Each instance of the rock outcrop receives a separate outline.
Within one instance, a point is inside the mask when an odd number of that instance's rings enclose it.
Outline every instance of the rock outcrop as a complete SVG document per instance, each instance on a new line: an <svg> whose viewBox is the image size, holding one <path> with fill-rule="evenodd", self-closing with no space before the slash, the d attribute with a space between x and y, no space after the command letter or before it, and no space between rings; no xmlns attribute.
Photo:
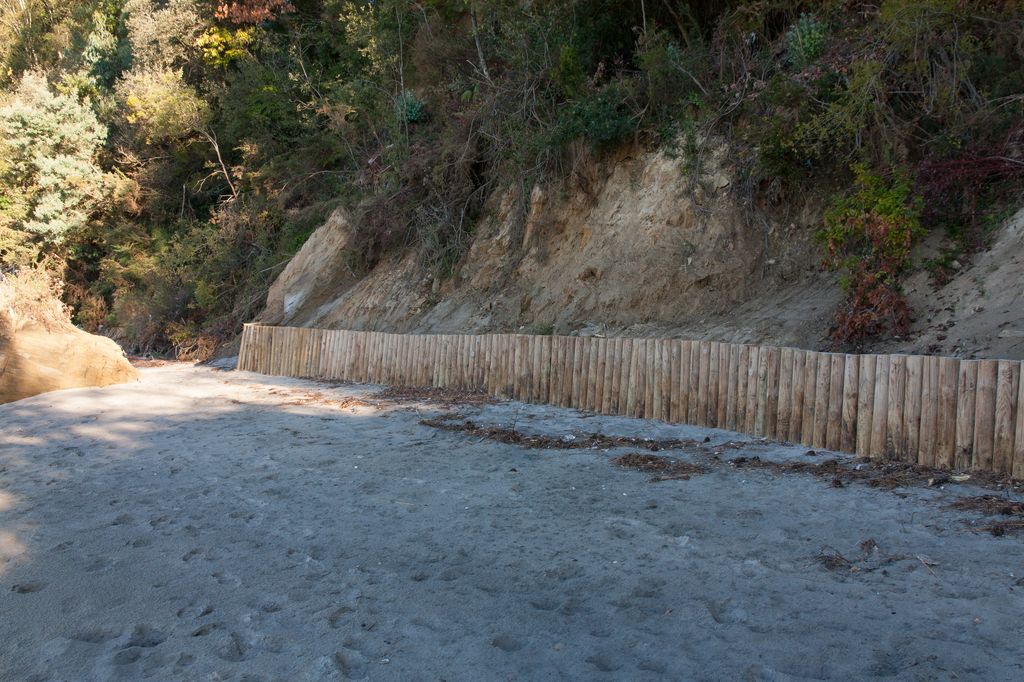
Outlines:
<svg viewBox="0 0 1024 682"><path fill-rule="evenodd" d="M120 347L111 339L90 334L68 324L50 325L31 323L20 326L0 323L0 405L41 393L70 388L104 386L136 380L138 371L129 363Z"/></svg>
<svg viewBox="0 0 1024 682"><path fill-rule="evenodd" d="M311 235L274 282L268 293L267 306L259 318L262 323L277 325L301 324L317 321L320 306L352 286L359 278L350 266L349 247L351 236L351 223L348 213L340 207L332 213L326 222Z"/></svg>
<svg viewBox="0 0 1024 682"><path fill-rule="evenodd" d="M564 183L534 187L524 212L511 192L493 194L475 228L470 248L451 277L434 279L413 249L392 255L368 272L353 272L350 246L355 226L341 210L313 234L274 284L261 320L265 323L400 332L467 333L506 332L680 337L830 350L833 314L844 295L835 273L821 271L822 248L812 237L821 226L824 191L753 206L741 175L731 166L725 149L708 146L698 176L679 159L642 149L597 161L581 161ZM993 247L956 270L945 284L937 284L925 267L906 280L906 296L916 318L909 335L879 339L868 349L880 352L939 353L969 357L1024 358L1024 297L1020 284L1024 271L1024 216L1023 210L993 235ZM912 259L919 264L939 255L943 235L935 234L916 249Z"/></svg>
<svg viewBox="0 0 1024 682"><path fill-rule="evenodd" d="M709 335L725 341L775 341L814 347L827 329L829 315L839 294L831 279L815 270L821 256L811 240L821 209L807 201L775 211L751 211L733 189L739 183L723 149L709 149L698 178L680 160L658 152L635 150L606 160L581 159L565 182L534 187L525 214L511 192L495 192L475 228L470 249L454 274L440 281L424 270L414 249L393 255L368 272L353 272L350 247L354 226L340 210L311 236L273 285L261 323L412 332L527 332ZM728 328L729 318L742 305L751 309L741 324ZM805 286L810 279L830 286Z"/></svg>

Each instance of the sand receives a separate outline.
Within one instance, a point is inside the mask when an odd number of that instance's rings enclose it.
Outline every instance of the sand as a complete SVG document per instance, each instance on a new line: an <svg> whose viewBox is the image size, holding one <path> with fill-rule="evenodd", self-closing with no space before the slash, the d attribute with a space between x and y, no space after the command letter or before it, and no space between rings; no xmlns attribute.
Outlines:
<svg viewBox="0 0 1024 682"><path fill-rule="evenodd" d="M418 423L447 409L436 404L374 401L375 387L323 385L185 365L144 368L140 383L46 394L0 407L0 677L5 680L214 680L863 679L1024 679L1024 536L994 537L963 525L979 516L947 508L958 495L985 493L969 484L878 490L858 483L835 488L816 476L735 468L718 460L754 455L777 460L807 458L803 450L731 434L508 402L451 408L477 423L560 437L590 433L658 438L695 438L703 444L667 455L703 465L706 474L652 484L649 474L617 468L609 459L637 448L599 450L528 449ZM829 568L819 558L837 552L852 563Z"/></svg>

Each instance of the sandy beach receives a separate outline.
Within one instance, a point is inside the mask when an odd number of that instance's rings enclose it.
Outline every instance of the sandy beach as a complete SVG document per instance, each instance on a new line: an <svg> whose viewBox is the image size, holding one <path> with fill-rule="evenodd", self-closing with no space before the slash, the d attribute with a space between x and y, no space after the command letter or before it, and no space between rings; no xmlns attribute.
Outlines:
<svg viewBox="0 0 1024 682"><path fill-rule="evenodd" d="M949 508L962 495L1007 494L966 483L879 488L769 467L737 466L732 460L819 462L831 456L724 432L502 401L448 404L380 393L381 387L324 384L175 364L144 368L137 384L45 394L0 407L0 680L397 680L692 679L697 680L1024 679L1024 534L982 532L982 515ZM618 467L611 459L637 451L695 465L690 476L652 483L652 473ZM651 452L644 442L629 439L679 440L678 447ZM591 434L604 437L592 447L567 447Z"/></svg>

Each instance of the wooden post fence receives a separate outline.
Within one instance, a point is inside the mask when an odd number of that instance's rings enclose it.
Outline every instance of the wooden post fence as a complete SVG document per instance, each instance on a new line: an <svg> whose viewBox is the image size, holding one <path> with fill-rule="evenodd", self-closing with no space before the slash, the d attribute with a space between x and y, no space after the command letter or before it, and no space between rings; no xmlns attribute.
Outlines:
<svg viewBox="0 0 1024 682"><path fill-rule="evenodd" d="M939 468L990 471L1024 480L1024 380L1021 361L969 360L935 356L838 354L777 347L685 340L510 335L421 335L248 325L244 326L238 369L272 375L479 391L516 400L731 430L821 448Z"/></svg>

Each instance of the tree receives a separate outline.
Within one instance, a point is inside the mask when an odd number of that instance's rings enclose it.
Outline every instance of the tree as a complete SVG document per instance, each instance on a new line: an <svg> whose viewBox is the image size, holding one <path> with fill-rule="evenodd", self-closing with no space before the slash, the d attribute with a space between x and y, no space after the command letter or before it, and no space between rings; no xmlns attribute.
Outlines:
<svg viewBox="0 0 1024 682"><path fill-rule="evenodd" d="M183 79L181 72L165 68L146 68L129 71L118 84L118 93L123 103L127 122L134 125L147 145L182 141L193 135L198 135L209 143L216 156L219 169L229 187L232 197L237 197L236 187L222 155L216 135L209 126L210 112L206 104Z"/></svg>
<svg viewBox="0 0 1024 682"><path fill-rule="evenodd" d="M111 183L97 163L97 154L106 140L107 131L90 108L71 95L55 93L44 76L34 73L26 73L13 96L0 110L0 131L6 164L2 182L10 203L5 213L11 227L29 232L49 242L60 242L66 234L82 228L110 192Z"/></svg>

